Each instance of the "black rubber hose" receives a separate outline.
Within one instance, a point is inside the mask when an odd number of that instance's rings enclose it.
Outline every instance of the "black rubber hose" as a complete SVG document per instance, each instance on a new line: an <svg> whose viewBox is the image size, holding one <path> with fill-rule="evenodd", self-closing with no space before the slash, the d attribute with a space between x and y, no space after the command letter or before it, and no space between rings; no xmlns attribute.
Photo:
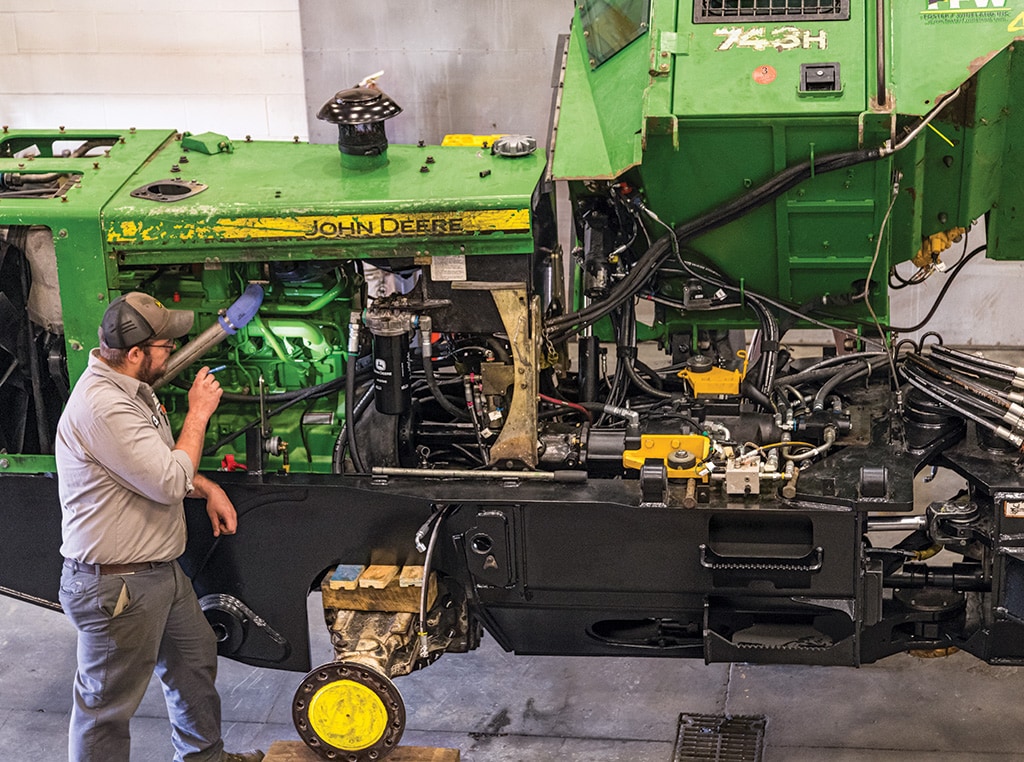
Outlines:
<svg viewBox="0 0 1024 762"><path fill-rule="evenodd" d="M331 393L342 385L343 380L337 379L330 382L298 391L291 394L289 399L267 413L267 420L302 402L309 399L324 396ZM218 449L261 424L261 419L257 418L244 426L222 437L218 441L204 449L203 456L209 456L215 454Z"/></svg>
<svg viewBox="0 0 1024 762"><path fill-rule="evenodd" d="M975 249L960 260L950 273L943 286L928 312L923 319L913 326L903 327L888 326L885 330L889 332L902 333L911 333L918 330L923 327L931 320L957 275L970 260L982 251L986 250L987 246L983 244Z"/></svg>
<svg viewBox="0 0 1024 762"><path fill-rule="evenodd" d="M651 368L645 363L634 357L634 366L641 375L647 377L652 385L659 390L664 390L664 381L660 376L657 371Z"/></svg>
<svg viewBox="0 0 1024 762"><path fill-rule="evenodd" d="M635 332L635 311L632 301L628 301L623 307L620 313L620 319L617 334L617 345L616 352L617 364L624 368L630 381L646 395L661 399L670 399L675 395L656 388L640 376L634 365L637 352Z"/></svg>
<svg viewBox="0 0 1024 762"><path fill-rule="evenodd" d="M346 363L345 396L344 408L345 412L345 425L347 429L349 452L357 472L366 473L365 465L360 456L356 434L355 399L355 367L357 359L357 353L349 352Z"/></svg>
<svg viewBox="0 0 1024 762"><path fill-rule="evenodd" d="M761 346L769 349L762 349L761 358L763 360L760 372L760 390L766 395L770 392L774 384L777 368L778 343L780 339L778 326L778 322L762 303L755 298L747 298L758 314L762 327L762 335Z"/></svg>
<svg viewBox="0 0 1024 762"><path fill-rule="evenodd" d="M973 378L965 377L953 371L936 367L917 355L908 355L905 360L923 369L931 375L944 382L961 388L972 394L981 398L1005 410L1010 408L1011 402L994 390L982 384L975 383Z"/></svg>
<svg viewBox="0 0 1024 762"><path fill-rule="evenodd" d="M439 386L435 376L433 362L429 352L423 352L422 357L422 364L428 388L435 401L447 412L457 420L469 420L469 414L467 410L460 408L451 402L443 393Z"/></svg>
<svg viewBox="0 0 1024 762"><path fill-rule="evenodd" d="M342 427L335 445L332 461L332 468L334 473L339 474L344 472L344 453L347 441L348 419ZM374 393L374 388L371 383L367 390L356 404L354 410L354 416L357 420L366 409L373 399Z"/></svg>
<svg viewBox="0 0 1024 762"><path fill-rule="evenodd" d="M880 158L882 154L878 147L828 155L814 162L809 160L785 169L758 187L746 192L736 199L712 210L674 229L674 235L680 243L733 221L775 198L816 174L822 174ZM614 288L608 298L588 308L556 318L548 323L552 340L567 338L606 314L636 293L647 279L668 257L674 249L667 235L657 240L640 259L629 275ZM568 330L567 336L560 336L561 330ZM641 273L634 279L634 273Z"/></svg>
<svg viewBox="0 0 1024 762"><path fill-rule="evenodd" d="M627 356L627 353L620 353L617 358L623 365L631 382L645 394L649 396L661 399L671 399L677 395L656 388L640 376L633 364L632 356Z"/></svg>
<svg viewBox="0 0 1024 762"><path fill-rule="evenodd" d="M869 353L858 353L838 356L824 360L800 371L776 378L776 386L786 384L795 386L824 378L831 378L836 372L835 367L859 361L863 362L877 359L884 362L885 352L871 352Z"/></svg>
<svg viewBox="0 0 1024 762"><path fill-rule="evenodd" d="M866 364L847 369L842 372L836 373L823 384L815 395L812 406L812 411L819 411L824 409L825 401L834 389L842 384L870 374L870 364Z"/></svg>
<svg viewBox="0 0 1024 762"><path fill-rule="evenodd" d="M1012 382L1015 374L1002 371L998 371L982 366L977 366L972 363L952 357L938 355L933 353L932 357L936 363L965 372L988 377L1008 384Z"/></svg>
<svg viewBox="0 0 1024 762"><path fill-rule="evenodd" d="M836 375L839 371L834 368L821 368L813 371L809 370L788 376L781 377L776 380L776 387L787 385L797 387L801 386L805 384L828 379Z"/></svg>
<svg viewBox="0 0 1024 762"><path fill-rule="evenodd" d="M964 405L972 408L977 411L977 416L989 416L998 420L1002 419L1004 411L989 403L977 398L966 395L959 391L946 385L937 383L921 376L905 366L901 369L904 376L910 383L934 398L941 398L941 401L956 412L978 422L978 418L963 409ZM997 424L986 419L985 424L991 430L996 431Z"/></svg>
<svg viewBox="0 0 1024 762"><path fill-rule="evenodd" d="M745 380L740 384L740 391L742 395L752 402L764 409L774 411L776 407L768 396L763 393L757 386Z"/></svg>
<svg viewBox="0 0 1024 762"><path fill-rule="evenodd" d="M930 345L931 358L938 363L974 374L983 375L1007 383L1011 383L1016 375L1015 368L981 358L958 352L939 345Z"/></svg>

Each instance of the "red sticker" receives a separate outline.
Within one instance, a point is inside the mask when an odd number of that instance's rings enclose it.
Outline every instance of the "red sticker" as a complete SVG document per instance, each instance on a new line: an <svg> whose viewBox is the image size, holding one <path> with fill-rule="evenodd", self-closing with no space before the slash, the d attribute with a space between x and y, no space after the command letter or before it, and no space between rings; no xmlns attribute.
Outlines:
<svg viewBox="0 0 1024 762"><path fill-rule="evenodd" d="M752 78L759 84L767 84L772 82L776 79L777 73L775 68L769 65L763 65L757 67L752 74Z"/></svg>

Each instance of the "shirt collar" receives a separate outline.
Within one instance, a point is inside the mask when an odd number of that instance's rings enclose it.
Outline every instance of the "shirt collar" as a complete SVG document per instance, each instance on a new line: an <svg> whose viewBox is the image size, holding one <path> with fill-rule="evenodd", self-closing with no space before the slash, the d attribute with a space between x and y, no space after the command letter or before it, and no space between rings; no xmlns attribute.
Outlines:
<svg viewBox="0 0 1024 762"><path fill-rule="evenodd" d="M90 351L88 366L88 370L98 376L114 383L126 393L131 396L154 397L155 393L150 385L125 373L119 371L107 364L100 355L97 347Z"/></svg>

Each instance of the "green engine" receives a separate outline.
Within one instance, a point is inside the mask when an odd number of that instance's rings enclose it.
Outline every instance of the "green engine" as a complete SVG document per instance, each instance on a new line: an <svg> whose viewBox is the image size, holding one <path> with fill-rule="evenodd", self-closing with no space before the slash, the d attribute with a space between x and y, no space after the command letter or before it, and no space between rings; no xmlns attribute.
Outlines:
<svg viewBox="0 0 1024 762"><path fill-rule="evenodd" d="M129 290L146 290L171 306L195 310L198 334L252 285L263 291L262 306L250 323L220 334L221 341L189 352L192 368L224 366L218 373L228 394L210 429L209 468L233 468L276 469L328 473L340 467L335 445L344 426L344 380L347 358L362 347L349 348L350 323L376 327L400 312L404 316L374 336L364 327L365 346L385 347L412 339L419 312L431 313L456 334L501 329L493 303L476 308L486 290L451 296L453 282L478 273L489 282L514 277L525 290L534 251L529 202L544 165L541 156L503 157L481 147L395 146L382 155L350 157L330 146L230 142L226 137L138 131L115 136L89 133L9 133L0 144L0 151L23 170L6 174L5 222L18 223L9 234L39 229L53 237L34 258L55 258L62 299L51 325L63 325L71 382L84 369L88 347L95 346L97 322L110 298ZM421 277L429 295L406 300L392 286ZM395 356L406 379L394 381L400 398L408 396L408 353L404 347ZM164 394L169 413L181 415L185 396L170 387ZM374 372L369 357L357 370L366 378ZM380 373L379 400L392 389Z"/></svg>

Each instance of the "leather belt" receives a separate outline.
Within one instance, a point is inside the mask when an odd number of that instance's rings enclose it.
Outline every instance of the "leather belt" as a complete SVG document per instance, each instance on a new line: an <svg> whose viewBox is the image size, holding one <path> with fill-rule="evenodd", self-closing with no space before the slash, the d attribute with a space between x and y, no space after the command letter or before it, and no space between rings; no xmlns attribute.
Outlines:
<svg viewBox="0 0 1024 762"><path fill-rule="evenodd" d="M64 564L69 568L76 572L86 573L96 575L104 575L131 574L156 568L169 562L146 562L119 564L91 564L65 558Z"/></svg>

